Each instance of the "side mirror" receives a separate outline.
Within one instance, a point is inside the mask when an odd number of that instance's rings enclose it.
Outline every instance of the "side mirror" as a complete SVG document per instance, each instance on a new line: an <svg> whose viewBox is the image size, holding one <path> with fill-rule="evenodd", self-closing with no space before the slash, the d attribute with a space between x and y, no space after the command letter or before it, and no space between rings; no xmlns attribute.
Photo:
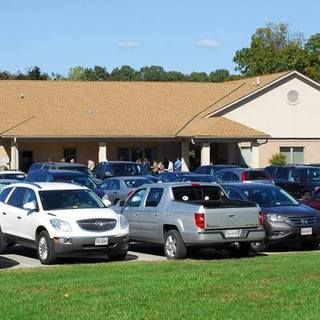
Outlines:
<svg viewBox="0 0 320 320"><path fill-rule="evenodd" d="M112 204L110 200L106 199L102 199L103 202L106 207L110 207Z"/></svg>
<svg viewBox="0 0 320 320"><path fill-rule="evenodd" d="M36 204L32 201L30 202L28 202L23 205L23 209L24 209L28 211L28 214L30 214L35 211L37 211L37 209Z"/></svg>

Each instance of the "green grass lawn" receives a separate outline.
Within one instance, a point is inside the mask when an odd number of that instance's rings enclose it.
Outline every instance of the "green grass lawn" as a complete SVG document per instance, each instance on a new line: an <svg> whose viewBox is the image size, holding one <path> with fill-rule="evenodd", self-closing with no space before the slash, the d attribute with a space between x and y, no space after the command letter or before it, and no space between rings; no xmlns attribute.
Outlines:
<svg viewBox="0 0 320 320"><path fill-rule="evenodd" d="M205 260L190 260L170 262L145 263L141 262L68 265L45 268L4 271L0 271L0 319L135 319L320 319L320 255L316 253L304 253L279 256L263 256L245 259Z"/></svg>

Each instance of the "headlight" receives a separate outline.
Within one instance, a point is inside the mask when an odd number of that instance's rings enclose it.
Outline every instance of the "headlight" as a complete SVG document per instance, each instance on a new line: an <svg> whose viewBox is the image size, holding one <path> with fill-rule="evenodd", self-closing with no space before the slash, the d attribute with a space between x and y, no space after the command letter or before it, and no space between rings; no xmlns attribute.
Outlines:
<svg viewBox="0 0 320 320"><path fill-rule="evenodd" d="M283 222L286 220L283 217L277 214L267 214L267 219L272 222Z"/></svg>
<svg viewBox="0 0 320 320"><path fill-rule="evenodd" d="M121 229L125 229L129 227L129 225L126 218L122 215L120 215L120 227Z"/></svg>
<svg viewBox="0 0 320 320"><path fill-rule="evenodd" d="M50 219L50 222L51 224L56 230L64 232L71 232L72 230L72 229L69 223L65 221L58 219Z"/></svg>

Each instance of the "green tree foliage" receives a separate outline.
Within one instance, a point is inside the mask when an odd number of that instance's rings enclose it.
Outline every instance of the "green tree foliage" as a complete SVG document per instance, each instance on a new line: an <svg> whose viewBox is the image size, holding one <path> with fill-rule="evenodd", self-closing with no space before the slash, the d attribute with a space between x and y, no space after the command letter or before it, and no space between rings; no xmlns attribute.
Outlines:
<svg viewBox="0 0 320 320"><path fill-rule="evenodd" d="M119 68L114 68L111 73L111 80L120 81L129 81L140 80L140 74L136 70L131 67L127 65L125 65Z"/></svg>
<svg viewBox="0 0 320 320"><path fill-rule="evenodd" d="M208 82L209 80L209 79L208 75L204 72L193 72L189 75L188 79L189 81L198 82Z"/></svg>
<svg viewBox="0 0 320 320"><path fill-rule="evenodd" d="M270 166L271 165L286 165L286 156L284 154L278 153L277 154L273 154L271 158L272 159L269 159Z"/></svg>
<svg viewBox="0 0 320 320"><path fill-rule="evenodd" d="M263 28L258 28L251 38L250 47L240 49L236 52L233 60L237 65L236 69L246 76L252 76L290 70L296 70L307 75L316 80L320 78L319 62L320 38L320 34L312 35L306 43L301 33L292 34L286 24L281 23L279 24L269 24Z"/></svg>
<svg viewBox="0 0 320 320"><path fill-rule="evenodd" d="M217 69L209 74L209 81L214 82L222 82L228 80L228 79L230 76L230 74L228 70L224 69Z"/></svg>

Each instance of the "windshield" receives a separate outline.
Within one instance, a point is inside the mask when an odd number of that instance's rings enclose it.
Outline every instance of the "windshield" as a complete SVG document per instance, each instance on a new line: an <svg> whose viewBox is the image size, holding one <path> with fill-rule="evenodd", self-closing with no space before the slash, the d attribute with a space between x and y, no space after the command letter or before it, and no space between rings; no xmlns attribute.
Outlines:
<svg viewBox="0 0 320 320"><path fill-rule="evenodd" d="M82 172L92 177L93 177L93 174L92 173L87 167L83 166L67 166L65 167L59 167L58 170L69 170Z"/></svg>
<svg viewBox="0 0 320 320"><path fill-rule="evenodd" d="M145 184L150 184L151 182L150 180L146 179L129 179L124 181L127 187L130 188L136 188L141 186Z"/></svg>
<svg viewBox="0 0 320 320"><path fill-rule="evenodd" d="M97 186L93 180L88 176L57 176L59 177L55 178L55 182L64 182L78 184L84 186L85 186L90 189L94 189L98 187Z"/></svg>
<svg viewBox="0 0 320 320"><path fill-rule="evenodd" d="M61 210L72 209L99 208L103 208L105 207L103 203L95 193L89 190L50 190L48 191L40 191L39 194L44 211L45 210Z"/></svg>
<svg viewBox="0 0 320 320"><path fill-rule="evenodd" d="M114 164L115 163L111 164L112 170L114 176L127 175L142 175L143 173L143 169L141 165L133 163L118 163Z"/></svg>
<svg viewBox="0 0 320 320"><path fill-rule="evenodd" d="M269 188L257 187L254 189L250 189L242 190L243 194L247 197L247 199L258 204L263 207L280 206L296 206L300 204L292 197L288 193L281 189L275 188Z"/></svg>

